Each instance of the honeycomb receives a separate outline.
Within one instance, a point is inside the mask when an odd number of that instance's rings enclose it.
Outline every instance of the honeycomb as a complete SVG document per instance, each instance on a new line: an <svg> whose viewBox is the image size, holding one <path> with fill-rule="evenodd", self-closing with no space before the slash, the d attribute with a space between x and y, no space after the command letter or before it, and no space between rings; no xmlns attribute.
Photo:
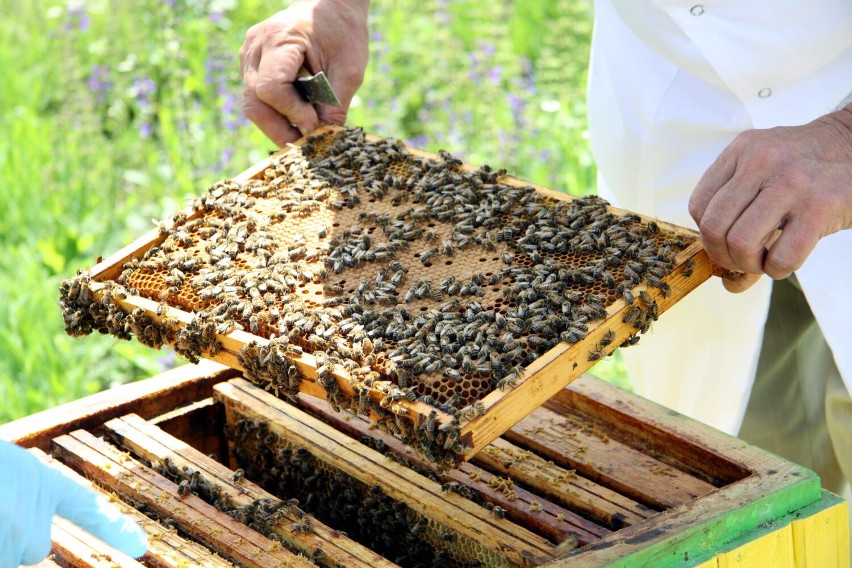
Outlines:
<svg viewBox="0 0 852 568"><path fill-rule="evenodd" d="M610 209L605 201L595 197L555 199L504 176L506 171L468 167L446 152L430 158L391 139L368 138L360 129L347 129L314 136L274 157L266 169L250 180L217 182L186 212L161 225L161 241L142 256L126 262L110 293L139 295L159 303L158 314L173 306L196 316L183 328L167 317L160 326L142 310L122 314L108 298L96 305L85 301L86 274L62 284L62 303L69 334L86 333L94 329L126 338L131 335L154 348L166 342L191 360L214 355L222 348L217 337L237 329L274 341L268 346L245 345L239 357L249 379L290 396L298 390L299 374L288 358L306 351L317 356L318 380L334 407L385 417L379 425L407 441L428 438L419 448L434 457L444 451L463 452L455 434L459 421L479 414L479 401L493 390L512 388L523 376L527 365L561 341L580 343L592 323L607 317L606 308L621 298L633 305L624 321L643 333L657 316L656 302L647 294L635 291L640 284L668 291L663 278L673 270L675 256L695 238L668 231L635 215ZM408 412L400 402L417 399L455 417L452 429L435 435L433 421L421 415L411 425L398 418ZM347 398L326 375L337 364L348 370L354 396ZM365 395L380 379L395 385L378 404ZM611 339L607 336L589 352L589 360L600 358Z"/></svg>

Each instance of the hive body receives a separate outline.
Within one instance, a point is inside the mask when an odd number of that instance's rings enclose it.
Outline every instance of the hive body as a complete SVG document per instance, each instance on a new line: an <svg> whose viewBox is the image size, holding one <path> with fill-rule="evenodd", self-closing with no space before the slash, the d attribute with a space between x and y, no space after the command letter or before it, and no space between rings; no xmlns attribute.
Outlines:
<svg viewBox="0 0 852 568"><path fill-rule="evenodd" d="M384 566L461 567L510 565L595 566L670 566L718 557L733 562L739 554L757 564L793 566L793 557L820 558L819 565L834 565L849 557L845 506L838 498L822 494L815 474L585 375L559 393L458 469L438 472L411 448L373 427L367 418L333 412L323 400L299 393L295 406L237 376L236 371L207 363L185 367L1 426L0 437L53 452L54 460L84 475L147 528L152 546L142 563L148 566ZM136 565L65 524L54 530L54 554L59 565L89 566ZM772 549L775 556L750 556Z"/></svg>

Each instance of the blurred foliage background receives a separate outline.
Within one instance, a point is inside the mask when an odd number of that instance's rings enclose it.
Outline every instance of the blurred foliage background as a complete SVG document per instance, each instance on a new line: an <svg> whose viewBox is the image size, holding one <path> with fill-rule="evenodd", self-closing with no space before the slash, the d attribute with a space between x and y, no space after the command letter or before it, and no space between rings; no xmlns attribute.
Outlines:
<svg viewBox="0 0 852 568"><path fill-rule="evenodd" d="M76 339L66 336L57 301L59 282L138 237L218 179L234 175L265 156L274 146L240 114L237 52L248 27L268 17L283 4L256 0L0 0L0 181L0 423L125 382L143 378L180 363L169 350L157 351L102 335ZM587 142L584 95L591 26L591 0L538 0L534 2L455 0L373 0L371 7L371 59L364 84L352 106L348 123L431 150L446 149L474 164L488 163L527 180L578 194L594 192L594 170ZM625 384L617 357L594 369Z"/></svg>

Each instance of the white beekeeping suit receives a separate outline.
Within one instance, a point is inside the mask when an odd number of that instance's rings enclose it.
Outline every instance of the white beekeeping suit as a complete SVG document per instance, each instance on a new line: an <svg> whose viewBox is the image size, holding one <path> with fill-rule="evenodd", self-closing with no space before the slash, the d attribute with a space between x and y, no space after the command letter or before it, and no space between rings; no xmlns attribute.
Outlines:
<svg viewBox="0 0 852 568"><path fill-rule="evenodd" d="M600 194L620 206L694 228L686 208L690 194L706 168L739 132L750 129L804 124L834 110L852 91L852 0L709 1L704 3L655 0L597 0L589 83L589 116L593 150L599 167ZM753 380L772 283L766 277L742 295L729 294L716 279L700 287L666 315L637 346L624 352L632 383L640 394L734 435L741 424ZM823 238L796 275L848 389L852 391L852 231L845 231Z"/></svg>

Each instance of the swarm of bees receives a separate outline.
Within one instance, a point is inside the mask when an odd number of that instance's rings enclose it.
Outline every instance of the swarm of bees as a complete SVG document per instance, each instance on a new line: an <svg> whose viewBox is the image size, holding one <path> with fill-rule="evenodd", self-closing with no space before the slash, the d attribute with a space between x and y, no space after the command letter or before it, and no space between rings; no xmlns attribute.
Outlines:
<svg viewBox="0 0 852 568"><path fill-rule="evenodd" d="M446 527L432 521L402 502L392 498L379 486L365 484L324 463L304 448L291 446L271 432L264 421L250 418L238 418L225 433L234 443L234 456L247 477L271 493L289 502L298 503L307 520L308 515L345 532L348 536L402 566L430 566L435 568L454 566L489 566L502 564L492 551L471 544ZM312 524L299 520L291 529L298 532L310 528Z"/></svg>
<svg viewBox="0 0 852 568"><path fill-rule="evenodd" d="M529 188L503 182L504 170L464 168L460 160L443 151L436 160L413 155L400 141L367 138L359 128L316 136L276 157L260 177L243 182L227 180L216 183L186 211L160 227L161 242L127 264L96 302L89 290L90 278L84 271L61 285L61 303L69 335L81 335L96 330L123 338L133 336L156 349L167 343L191 361L220 352L220 336L240 329L271 341L245 344L238 356L248 378L278 395L294 397L302 379L292 359L305 351L317 357L317 380L334 408L375 417L380 428L403 439L440 466L451 465L464 448L458 437L459 425L484 413L480 399L495 389L511 389L524 380L527 365L560 342L582 343L590 329L607 316L607 306L622 299L632 306L623 320L636 330L622 345L633 345L660 312L645 286L664 296L670 292L665 277L673 270L675 255L691 243L629 213L616 214L597 196L555 201ZM145 296L160 303L156 319L140 310L123 311L118 304L128 294ZM435 414L409 416L405 401L423 401L454 419L436 426ZM615 347L611 331L587 352L590 362L602 358ZM194 313L192 323L181 327L169 314L170 306ZM343 393L335 377L342 368L352 387ZM384 384L382 400L371 399L370 390Z"/></svg>
<svg viewBox="0 0 852 568"><path fill-rule="evenodd" d="M281 538L275 531L276 527L287 518L295 517L299 519L300 527L311 527L310 517L301 510L297 499L280 500L263 497L241 506L235 506L222 491L221 486L205 478L200 471L187 466L179 467L167 456L163 462L151 464L153 469L178 485L177 494L184 497L191 494L202 499L233 518L270 538L280 542ZM242 478L242 470L236 470L235 475L235 482ZM293 529L295 533L300 531Z"/></svg>

